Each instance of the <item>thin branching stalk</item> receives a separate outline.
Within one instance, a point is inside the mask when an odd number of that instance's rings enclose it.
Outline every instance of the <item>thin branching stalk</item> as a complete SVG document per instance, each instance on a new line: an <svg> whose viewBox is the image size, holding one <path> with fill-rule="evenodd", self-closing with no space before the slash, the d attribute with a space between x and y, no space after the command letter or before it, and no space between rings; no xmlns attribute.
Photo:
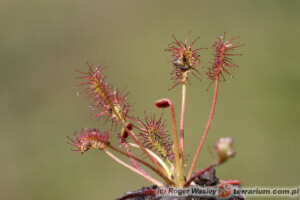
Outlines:
<svg viewBox="0 0 300 200"><path fill-rule="evenodd" d="M117 162L129 169L138 174L142 176L147 179L147 180L153 184L158 185L156 186L162 187L163 185L163 184L149 175L145 175L140 171L129 165L121 160L115 156L109 151L106 149L104 149L105 153L112 158Z"/></svg>
<svg viewBox="0 0 300 200"><path fill-rule="evenodd" d="M154 167L148 163L143 160L136 157L131 154L130 154L108 144L107 147L108 147L119 153L135 160L139 162L148 167L161 177L168 183L170 183L170 179ZM145 173L143 174L148 175L150 174L146 174Z"/></svg>
<svg viewBox="0 0 300 200"><path fill-rule="evenodd" d="M219 75L218 75L215 81L215 88L213 101L210 114L208 120L204 133L200 142L197 150L191 165L190 170L189 170L187 179L188 179L192 176L193 170L195 166L197 159L202 148L203 144L205 140L210 127L211 122L213 117L216 104L218 92L219 80Z"/></svg>
<svg viewBox="0 0 300 200"><path fill-rule="evenodd" d="M224 184L239 185L241 185L241 181L237 180L220 180L218 181L222 184Z"/></svg>
<svg viewBox="0 0 300 200"><path fill-rule="evenodd" d="M148 173L138 164L136 159L134 159L129 146L127 142L125 141L122 142L128 154L130 155L129 158L131 162L134 167L142 172L146 175L148 175ZM145 163L149 164L146 162L145 162ZM152 167L151 169L153 170Z"/></svg>
<svg viewBox="0 0 300 200"><path fill-rule="evenodd" d="M168 99L164 99L170 104L172 122L173 134L173 140L174 146L173 150L175 155L175 168L176 178L175 182L177 182L176 186L182 187L184 182L184 177L183 170L181 167L181 160L180 156L181 152L179 146L177 133L177 129L176 122L174 106L172 101Z"/></svg>
<svg viewBox="0 0 300 200"><path fill-rule="evenodd" d="M171 179L171 174L172 176L170 168L173 164L170 162L168 162L169 166L157 155L152 151L151 150L146 148L147 151L156 159L163 168L165 171L168 177ZM141 149L140 148L137 144L131 143L127 143L131 146L135 148ZM173 182L171 182L171 185L173 185Z"/></svg>
<svg viewBox="0 0 300 200"><path fill-rule="evenodd" d="M185 165L184 146L184 116L185 112L186 98L186 86L187 74L185 71L184 76L184 78L183 83L184 81L182 88L182 103L181 107L180 124L180 146L182 154L183 169L184 167L185 169Z"/></svg>

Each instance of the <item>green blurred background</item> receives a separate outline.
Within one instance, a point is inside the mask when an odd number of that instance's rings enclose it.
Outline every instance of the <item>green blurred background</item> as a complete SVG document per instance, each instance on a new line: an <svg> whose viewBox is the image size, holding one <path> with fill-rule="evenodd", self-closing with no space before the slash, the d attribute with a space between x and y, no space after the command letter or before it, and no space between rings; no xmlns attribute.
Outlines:
<svg viewBox="0 0 300 200"><path fill-rule="evenodd" d="M84 1L80 0L66 1L28 1L0 0L0 123L1 131L0 150L0 199L50 200L57 199L113 199L121 196L123 192L137 189L143 186L150 185L146 180L117 164L102 152L94 150L83 155L77 154L71 156L66 136L83 127L105 128L103 121L92 120L88 101L76 96L77 90L71 87L75 82L71 78L76 75L73 69L87 70L85 62L99 64L105 61L108 67L106 71L109 81L115 85L130 91L129 101L135 104L131 114L143 118L144 110L159 114L161 110L155 109L154 102L164 96L173 99L178 115L180 110L181 94L180 87L167 91L172 85L169 74L173 68L167 61L171 60L170 53L163 51L172 40L171 35L173 32L179 40L184 40L188 30L192 30L190 41L200 35L200 39L194 47L209 47L209 50L201 50L201 64L207 67L212 56L211 46L225 30L228 37L239 35L245 46L235 51L244 53L242 57L235 57L235 63L241 65L239 69L231 70L235 78L221 84L216 110L211 129L197 164L197 168L203 168L213 161L208 151L220 137L230 136L235 139L236 157L217 169L217 176L221 179L240 179L244 186L299 186L300 174L299 137L300 99L299 91L300 81L300 22L300 1L179 1L175 0L155 1L133 0L121 1ZM189 165L204 130L211 105L213 89L205 91L210 83L202 72L201 83L192 77L192 85L188 87L186 118L186 143ZM168 109L164 116L170 122Z"/></svg>

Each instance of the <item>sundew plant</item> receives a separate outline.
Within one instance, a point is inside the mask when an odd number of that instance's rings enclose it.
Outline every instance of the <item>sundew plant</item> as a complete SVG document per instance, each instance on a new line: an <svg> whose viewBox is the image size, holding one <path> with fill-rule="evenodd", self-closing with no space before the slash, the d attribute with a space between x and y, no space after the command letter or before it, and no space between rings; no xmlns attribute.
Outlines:
<svg viewBox="0 0 300 200"><path fill-rule="evenodd" d="M215 143L216 157L213 162L204 169L195 169L195 165L208 133L213 117L219 91L219 86L220 82L224 82L228 77L232 78L231 70L238 67L233 61L233 57L242 55L233 52L237 48L244 45L238 41L238 37L233 37L227 40L224 32L212 46L213 57L210 63L205 67L200 66L200 51L208 48L202 48L196 47L200 38L199 36L191 43L188 42L190 31L188 34L184 42L178 40L172 34L173 41L165 50L171 53L172 60L170 64L171 74L171 79L174 85L169 89L171 93L175 87L182 87L182 92L181 111L179 116L176 116L172 100L163 98L155 102L155 106L159 109L164 108L166 112L170 112L172 121L172 129L169 135L166 129L166 122L161 115L158 117L151 114L151 112L145 112L145 116L141 117L132 115L132 108L133 104L128 100L128 92L114 86L107 82L107 78L104 72L105 68L104 63L97 66L87 63L88 68L87 71L78 71L78 76L74 78L80 82L75 87L79 89L78 95L82 96L89 101L92 108L94 117L102 119L112 124L111 129L107 130L100 130L96 128L84 128L79 132L75 132L75 138L68 137L70 141L69 144L74 146L72 154L79 152L84 155L89 149L99 149L120 164L146 179L153 185L160 187L174 187L181 188L188 187L195 184L195 179L211 169L222 164L226 161L234 156L235 152L232 147L233 142L233 138L221 138ZM209 90L214 87L214 96L212 100L212 104L206 127L198 146L194 154L191 166L186 166L185 137L190 137L189 133L185 133L184 128L187 87L190 87L189 82L193 79L199 83L200 78L206 77L211 80L211 84L207 86ZM234 185L240 185L239 180L220 180L220 183L226 183ZM130 149L137 149L142 152L137 155L132 154ZM112 134L117 135L118 140L113 142L111 139ZM176 117L180 117L180 125L176 124ZM150 175L148 171L152 171L159 176ZM155 189L147 193L154 193Z"/></svg>

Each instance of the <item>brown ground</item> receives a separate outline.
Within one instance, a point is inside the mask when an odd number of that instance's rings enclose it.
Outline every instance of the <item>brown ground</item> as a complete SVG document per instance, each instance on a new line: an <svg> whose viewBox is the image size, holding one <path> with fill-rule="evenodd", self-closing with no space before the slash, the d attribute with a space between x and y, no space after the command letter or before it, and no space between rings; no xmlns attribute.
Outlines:
<svg viewBox="0 0 300 200"><path fill-rule="evenodd" d="M152 186L148 187L144 187L136 191L128 192L126 192L124 196L117 200L216 200L216 198L212 197L187 196L173 196L169 195L157 197L155 194L155 190L158 186ZM208 171L202 175L195 179L195 183L199 186L215 188L219 183L219 179L215 176L215 169L210 169L212 170ZM226 199L227 200L247 200L247 198L243 195L236 195ZM241 186L236 186L232 185L232 188L238 188Z"/></svg>

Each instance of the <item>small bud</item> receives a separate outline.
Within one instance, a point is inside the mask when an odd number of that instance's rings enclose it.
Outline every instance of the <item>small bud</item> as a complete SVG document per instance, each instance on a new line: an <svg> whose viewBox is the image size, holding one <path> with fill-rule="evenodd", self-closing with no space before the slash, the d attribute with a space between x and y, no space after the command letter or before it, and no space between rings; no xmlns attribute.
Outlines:
<svg viewBox="0 0 300 200"><path fill-rule="evenodd" d="M235 153L236 153L232 147L233 141L233 139L231 138L220 138L217 142L215 146L215 148L218 154L218 161L216 161L220 164L224 162L230 158L234 157Z"/></svg>
<svg viewBox="0 0 300 200"><path fill-rule="evenodd" d="M158 108L166 108L170 106L170 103L168 99L162 99L158 101L155 103L155 106Z"/></svg>
<svg viewBox="0 0 300 200"><path fill-rule="evenodd" d="M124 127L121 129L120 138L125 140L128 136L128 131L126 131L126 130ZM133 129L133 124L128 122L125 124L128 129L131 130Z"/></svg>

